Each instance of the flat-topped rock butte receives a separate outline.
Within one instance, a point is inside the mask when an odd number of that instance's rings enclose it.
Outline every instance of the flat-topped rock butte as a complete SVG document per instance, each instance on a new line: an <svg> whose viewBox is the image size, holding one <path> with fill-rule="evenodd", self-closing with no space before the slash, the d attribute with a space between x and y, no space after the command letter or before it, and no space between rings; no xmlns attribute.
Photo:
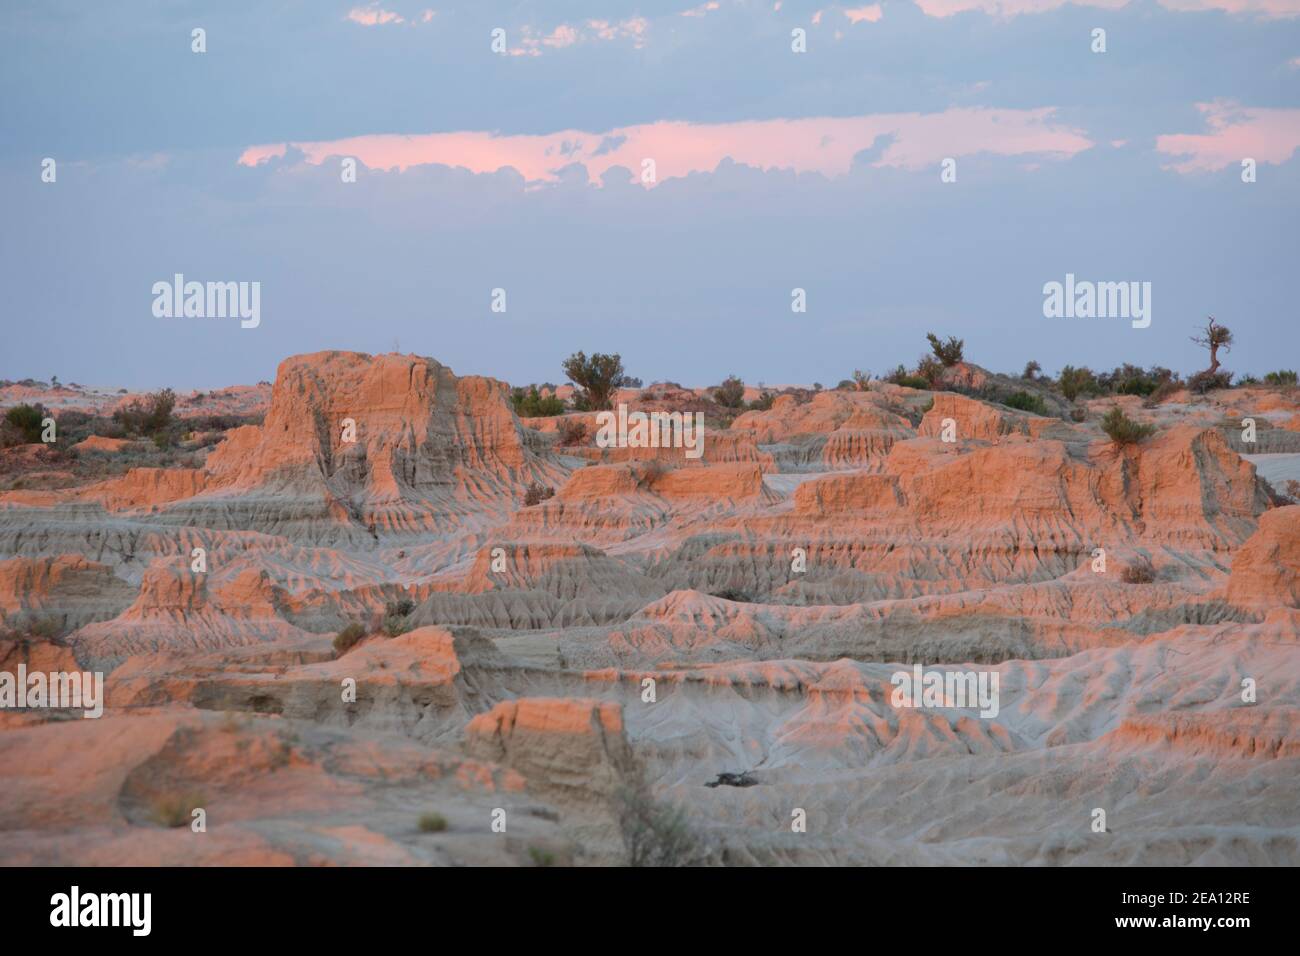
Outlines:
<svg viewBox="0 0 1300 956"><path fill-rule="evenodd" d="M867 390L791 395L707 428L699 461L673 448L599 448L589 411L562 416L587 423L586 439L565 443L557 419L519 419L506 384L413 355L324 352L285 359L269 389L232 389L217 402L264 409L262 423L231 428L196 452L193 467L133 468L101 480L36 480L0 493L0 667L106 672L105 717L87 721L52 710L0 711L0 863L326 864L624 863L630 805L679 807L701 860L731 864L1298 864L1300 855L1300 512L1261 476L1300 451L1300 392L1260 388L1080 401L1085 420L1036 415L963 394L871 382ZM897 708L891 676L913 666L996 673L1001 705L991 719L970 708ZM1119 447L1100 430L1100 416L1115 404L1156 429L1146 441ZM692 411L710 404L694 390L620 391L631 407ZM206 833L168 823L166 806L204 807ZM81 454L129 455L129 442L92 435ZM965 363L949 373L969 391L989 373ZM1260 422L1259 444L1242 445L1241 418ZM348 625L360 625L351 646L334 646ZM1094 809L1106 810L1107 832L1092 830ZM525 502L535 483L555 494ZM509 840L492 828L503 809Z"/></svg>

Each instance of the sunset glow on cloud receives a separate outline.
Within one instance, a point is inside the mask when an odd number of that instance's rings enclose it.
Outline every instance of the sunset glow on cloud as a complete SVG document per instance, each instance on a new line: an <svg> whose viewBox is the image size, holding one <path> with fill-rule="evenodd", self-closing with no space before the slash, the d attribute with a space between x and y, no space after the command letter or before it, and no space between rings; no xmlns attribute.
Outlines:
<svg viewBox="0 0 1300 956"><path fill-rule="evenodd" d="M615 165L639 172L643 158L655 159L658 180L714 170L723 158L765 169L778 168L836 176L848 172L856 155L888 137L873 165L917 169L953 157L983 153L1069 157L1093 145L1082 132L1055 121L1052 107L1029 110L953 108L940 113L877 114L865 117L784 119L705 124L665 121L619 128L600 133L570 130L541 135L497 135L487 132L461 132L418 135L369 135L331 141L292 143L314 165L331 156L353 156L370 168L403 170L412 166L437 163L486 173L511 166L531 181L554 180L560 168L582 162L593 180ZM251 146L240 156L240 163L251 166L286 153L286 143Z"/></svg>
<svg viewBox="0 0 1300 956"><path fill-rule="evenodd" d="M883 17L883 11L881 5L877 3L853 9L843 9L843 14L852 23L867 22L876 23Z"/></svg>
<svg viewBox="0 0 1300 956"><path fill-rule="evenodd" d="M1065 6L1067 2L1077 5L1106 9L1120 9L1129 5L1130 0L916 0L917 4L927 16L940 18L973 11L979 11L991 16L1006 17L1049 12ZM1162 7L1175 12L1220 11L1232 14L1252 14L1278 18L1300 16L1300 0L1156 0Z"/></svg>
<svg viewBox="0 0 1300 956"><path fill-rule="evenodd" d="M1245 158L1275 164L1287 161L1300 146L1300 109L1244 108L1226 101L1197 104L1197 108L1204 114L1210 131L1204 134L1174 134L1157 137L1158 151L1178 159L1167 167L1182 173L1209 172L1237 165Z"/></svg>

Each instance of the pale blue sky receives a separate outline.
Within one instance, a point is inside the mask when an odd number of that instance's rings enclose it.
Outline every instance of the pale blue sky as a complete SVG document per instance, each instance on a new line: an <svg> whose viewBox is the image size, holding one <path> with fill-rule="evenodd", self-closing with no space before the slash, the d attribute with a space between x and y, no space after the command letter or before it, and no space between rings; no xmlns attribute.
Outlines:
<svg viewBox="0 0 1300 956"><path fill-rule="evenodd" d="M1188 337L1208 312L1234 329L1238 342L1225 367L1247 373L1300 365L1300 330L1293 293L1300 189L1300 0L1218 0L1248 13L1179 10L1217 0L1143 0L1112 9L1033 0L815 3L719 1L715 10L694 2L416 3L44 3L0 7L0 273L6 293L0 378L49 377L85 383L208 388L269 378L286 355L325 348L419 351L455 368L521 382L562 379L560 361L574 350L621 352L632 375L708 385L735 371L750 382L837 382L859 367L877 372L917 359L927 330L966 338L968 358L994 369L1159 362L1188 373L1206 364ZM1122 320L1044 319L1041 286L1070 272L1086 279L1153 283L1153 325L1138 331ZM178 272L197 280L262 282L262 325L246 331L235 320L155 319L150 286ZM361 165L357 183L341 183L338 157L363 150L361 136L496 133L503 157L534 156L536 168L488 170L481 154L457 162L460 137L433 138L421 162L397 170ZM654 189L628 182L667 121L688 170L666 155ZM578 154L526 138L570 132ZM1258 182L1241 182L1240 156L1258 154ZM957 183L941 183L939 159L957 156ZM512 56L491 53L492 28L504 28ZM790 313L790 289L807 289L808 313ZM808 53L791 53L790 29L806 29ZM489 311L492 288L507 289L508 312ZM190 30L206 29L208 53L190 52ZM1089 51L1092 28L1107 29L1107 53ZM42 158L57 159L57 183L41 183ZM253 146L283 152L253 165Z"/></svg>

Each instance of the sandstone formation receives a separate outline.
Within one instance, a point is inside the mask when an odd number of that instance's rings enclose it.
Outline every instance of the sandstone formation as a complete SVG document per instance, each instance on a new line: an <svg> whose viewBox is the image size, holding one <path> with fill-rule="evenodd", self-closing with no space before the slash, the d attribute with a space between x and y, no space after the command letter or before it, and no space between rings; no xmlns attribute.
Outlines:
<svg viewBox="0 0 1300 956"><path fill-rule="evenodd" d="M0 711L0 863L617 864L634 852L636 821L679 821L691 844L676 861L779 864L1294 864L1300 861L1300 750L1300 508L1280 496L1297 450L1300 398L1279 388L1083 400L1077 422L1053 398L1044 417L979 398L1003 380L965 363L948 369L937 393L873 382L867 390L785 393L764 410L710 418L700 459L677 448L600 447L591 412L582 438L564 437L559 418L519 420L504 382L465 376L420 356L323 352L284 360L272 385L193 397L184 409L265 410L263 423L231 428L213 448L195 440L183 467L134 467L132 458L81 483L64 474L0 494L0 669L102 670L108 703L99 721L42 709ZM896 684L917 666L943 680L996 680L997 706L899 705ZM716 413L704 391L662 384L616 396L637 410ZM1133 446L1110 442L1098 421L1115 404L1156 431ZM186 838L192 808L205 807L211 826L202 844ZM132 451L93 437L78 449L109 460ZM99 409L129 397L76 391L65 398ZM1090 830L1092 808L1107 808L1109 832ZM807 830L791 830L791 807L806 810Z"/></svg>

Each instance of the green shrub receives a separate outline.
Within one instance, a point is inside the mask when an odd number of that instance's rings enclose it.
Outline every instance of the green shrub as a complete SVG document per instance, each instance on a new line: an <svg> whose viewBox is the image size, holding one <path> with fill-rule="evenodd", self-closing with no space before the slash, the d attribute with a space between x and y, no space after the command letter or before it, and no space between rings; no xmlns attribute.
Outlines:
<svg viewBox="0 0 1300 956"><path fill-rule="evenodd" d="M530 858L535 866L542 867L549 867L554 865L556 861L555 854L543 848L536 846L529 846L528 851Z"/></svg>
<svg viewBox="0 0 1300 956"><path fill-rule="evenodd" d="M564 402L554 395L542 396L537 386L533 385L528 389L518 388L512 389L511 400L517 415L523 417L551 417L565 413Z"/></svg>
<svg viewBox="0 0 1300 956"><path fill-rule="evenodd" d="M1102 420L1101 427L1114 443L1121 446L1140 442L1154 433L1155 427L1136 422L1126 416L1122 409L1117 406L1110 409Z"/></svg>
<svg viewBox="0 0 1300 956"><path fill-rule="evenodd" d="M5 421L23 438L23 443L30 444L39 442L41 438L42 422L47 414L43 406L23 404L10 408L5 415Z"/></svg>
<svg viewBox="0 0 1300 956"><path fill-rule="evenodd" d="M931 388L939 382L945 367L942 363L931 356L922 356L918 361L915 375L926 382L926 387Z"/></svg>
<svg viewBox="0 0 1300 956"><path fill-rule="evenodd" d="M583 404L593 410L606 410L610 408L613 394L616 389L634 381L625 375L620 355L595 353L589 358L583 352L579 351L563 362L563 369L567 377L578 387Z"/></svg>
<svg viewBox="0 0 1300 956"><path fill-rule="evenodd" d="M1297 372L1293 370L1278 370L1266 374L1264 378L1264 382L1269 385L1280 386L1295 386L1297 383Z"/></svg>
<svg viewBox="0 0 1300 956"><path fill-rule="evenodd" d="M724 407L729 408L739 409L744 407L744 396L745 386L739 377L732 375L713 391L713 396L716 402Z"/></svg>
<svg viewBox="0 0 1300 956"><path fill-rule="evenodd" d="M964 340L958 339L950 336L945 342L941 342L934 333L927 333L927 338L934 356L945 367L951 367L962 361L963 355Z"/></svg>
<svg viewBox="0 0 1300 956"><path fill-rule="evenodd" d="M428 833L437 832L443 832L447 830L449 825L445 817L438 813L433 812L423 814L419 817L418 825L420 832Z"/></svg>
<svg viewBox="0 0 1300 956"><path fill-rule="evenodd" d="M1085 367L1076 368L1067 365L1061 372L1058 378L1058 384L1064 397L1072 402L1081 394L1090 393L1095 394L1099 389L1096 379L1091 370Z"/></svg>
<svg viewBox="0 0 1300 956"><path fill-rule="evenodd" d="M193 821L192 811L202 806L203 802L202 798L192 794L167 793L160 796L153 801L150 815L155 823L168 828L178 828L189 824Z"/></svg>
<svg viewBox="0 0 1300 956"><path fill-rule="evenodd" d="M775 399L775 395L770 391L764 389L756 399L749 403L748 407L750 410L765 411L770 409Z"/></svg>
<svg viewBox="0 0 1300 956"><path fill-rule="evenodd" d="M1045 416L1049 413L1046 404L1040 396L1021 391L1017 391L1006 398L1001 403L1009 407Z"/></svg>
<svg viewBox="0 0 1300 956"><path fill-rule="evenodd" d="M337 633L333 641L333 646L336 656L341 656L354 647L366 634L365 628L358 623L351 623Z"/></svg>
<svg viewBox="0 0 1300 956"><path fill-rule="evenodd" d="M382 629L388 637L394 638L410 631L411 627L409 619L404 616L390 614L385 616L382 623Z"/></svg>

